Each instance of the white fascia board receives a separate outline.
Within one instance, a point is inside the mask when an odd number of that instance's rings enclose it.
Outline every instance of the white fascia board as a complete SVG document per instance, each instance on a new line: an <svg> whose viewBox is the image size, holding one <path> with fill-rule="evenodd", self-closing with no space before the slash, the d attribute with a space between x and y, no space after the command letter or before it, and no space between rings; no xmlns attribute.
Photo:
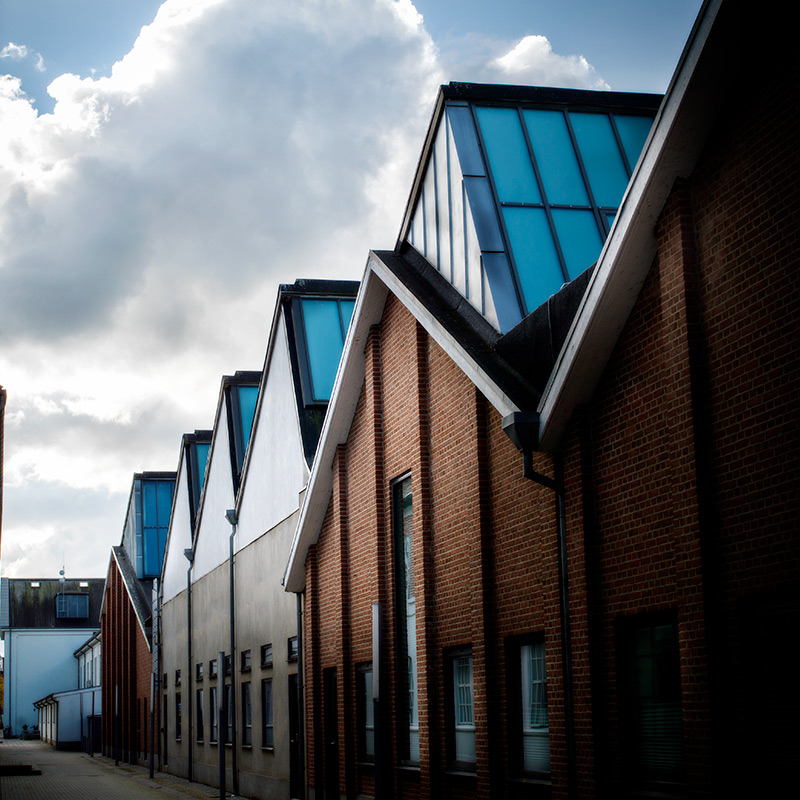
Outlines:
<svg viewBox="0 0 800 800"><path fill-rule="evenodd" d="M542 397L538 410L540 415L539 449L548 452L557 450L564 430L576 406L591 398L640 292L656 253L655 226L676 179L690 174L697 160L714 116L714 104L709 93L715 81L696 77L696 68L722 0L706 3L700 13L623 200L615 222Z"/></svg>
<svg viewBox="0 0 800 800"><path fill-rule="evenodd" d="M110 552L109 561L106 573L106 578L104 582L103 594L101 602L101 606L98 617L98 621L102 620L102 616L104 612L106 600L108 589L108 575L110 571L111 565L114 560L113 547Z"/></svg>
<svg viewBox="0 0 800 800"><path fill-rule="evenodd" d="M454 338L379 258L374 252L370 252L324 424L283 581L286 591L302 592L305 584L305 563L308 550L318 539L332 491L332 464L337 445L346 442L365 377L365 347L371 326L380 322L388 293L392 292L498 411L502 416L520 410L485 374Z"/></svg>
<svg viewBox="0 0 800 800"><path fill-rule="evenodd" d="M134 615L136 618L143 636L150 652L152 652L152 644L148 639L147 633L144 626L144 622L136 612L136 604L135 604L132 596L131 589L119 564L116 558L116 554L112 549L112 558L113 558L121 578L130 602L134 610Z"/></svg>
<svg viewBox="0 0 800 800"><path fill-rule="evenodd" d="M370 253L370 266L389 289L403 304L428 333L502 416L521 410L486 374L462 347L458 340L447 331L441 324L395 274L385 266L375 253Z"/></svg>
<svg viewBox="0 0 800 800"><path fill-rule="evenodd" d="M374 274L370 255L360 287L316 452L283 580L285 590L289 592L303 592L305 585L305 564L308 550L318 539L332 491L332 464L337 447L346 441L365 378L365 348L371 327L380 321L388 292L386 285Z"/></svg>

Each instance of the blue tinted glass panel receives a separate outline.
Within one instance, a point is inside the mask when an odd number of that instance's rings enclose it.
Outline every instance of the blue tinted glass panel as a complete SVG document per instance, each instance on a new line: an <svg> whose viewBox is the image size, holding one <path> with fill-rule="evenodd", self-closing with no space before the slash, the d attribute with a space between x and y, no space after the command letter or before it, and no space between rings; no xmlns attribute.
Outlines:
<svg viewBox="0 0 800 800"><path fill-rule="evenodd" d="M355 300L340 300L339 303L343 325L344 326L345 336L349 328L350 323L355 305Z"/></svg>
<svg viewBox="0 0 800 800"><path fill-rule="evenodd" d="M588 268L597 260L602 248L603 240L600 235L594 215L591 211L553 209L552 214L570 280L574 278Z"/></svg>
<svg viewBox="0 0 800 800"><path fill-rule="evenodd" d="M476 110L498 196L501 202L516 202L537 203L541 202L541 197L535 177L527 146L516 109L480 107Z"/></svg>
<svg viewBox="0 0 800 800"><path fill-rule="evenodd" d="M564 283L564 278L545 212L541 209L531 208L505 207L503 212L511 246L515 258L520 283L529 313L540 305Z"/></svg>
<svg viewBox="0 0 800 800"><path fill-rule="evenodd" d="M652 121L649 117L633 116L615 116L615 121L631 171L635 167L645 142L652 126Z"/></svg>
<svg viewBox="0 0 800 800"><path fill-rule="evenodd" d="M158 526L158 489L157 482L153 481L143 481L142 485L143 493L143 527Z"/></svg>
<svg viewBox="0 0 800 800"><path fill-rule="evenodd" d="M159 529L146 527L144 533L144 575L158 575L160 568Z"/></svg>
<svg viewBox="0 0 800 800"><path fill-rule="evenodd" d="M170 518L174 483L170 481L160 481L157 483L158 491L158 526L168 526Z"/></svg>
<svg viewBox="0 0 800 800"><path fill-rule="evenodd" d="M500 327L501 332L505 333L521 321L522 316L516 290L508 257L505 252L497 253L487 252L481 256L491 293L492 300Z"/></svg>
<svg viewBox="0 0 800 800"><path fill-rule="evenodd" d="M258 396L258 387L252 386L238 386L240 410L241 414L242 432L244 447L247 447L254 417Z"/></svg>
<svg viewBox="0 0 800 800"><path fill-rule="evenodd" d="M303 300L302 303L313 393L315 400L329 400L343 347L341 326L337 300Z"/></svg>
<svg viewBox="0 0 800 800"><path fill-rule="evenodd" d="M448 106L447 113L448 119L455 142L462 174L466 176L485 175L484 168L470 109L465 106Z"/></svg>
<svg viewBox="0 0 800 800"><path fill-rule="evenodd" d="M210 444L197 444L196 446L198 475L199 481L199 489L202 489L205 475L205 468L210 447Z"/></svg>
<svg viewBox="0 0 800 800"><path fill-rule="evenodd" d="M524 116L529 135L543 183L548 202L553 204L588 205L589 199L563 113L559 111L535 110L524 110Z"/></svg>
<svg viewBox="0 0 800 800"><path fill-rule="evenodd" d="M616 213L605 213L605 219L609 232L614 222L616 217Z"/></svg>
<svg viewBox="0 0 800 800"><path fill-rule="evenodd" d="M501 251L505 249L502 239L497 219L495 202L487 178L464 178L464 184L481 251Z"/></svg>
<svg viewBox="0 0 800 800"><path fill-rule="evenodd" d="M595 201L599 206L618 207L628 183L628 177L609 118L604 114L573 112L570 117Z"/></svg>

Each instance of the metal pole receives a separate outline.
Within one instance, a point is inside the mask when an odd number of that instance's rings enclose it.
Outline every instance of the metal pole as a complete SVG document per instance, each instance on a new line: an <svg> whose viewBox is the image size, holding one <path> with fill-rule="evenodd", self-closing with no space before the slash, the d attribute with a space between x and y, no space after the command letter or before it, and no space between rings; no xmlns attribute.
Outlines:
<svg viewBox="0 0 800 800"><path fill-rule="evenodd" d="M119 726L119 686L115 684L115 699L114 722L114 740L115 766L119 766L119 739L120 735Z"/></svg>
<svg viewBox="0 0 800 800"><path fill-rule="evenodd" d="M225 655L224 651L220 651L218 658L219 694L217 706L217 719L219 758L219 800L225 800L226 788L225 749L227 718L224 715L227 708L224 675L224 663Z"/></svg>

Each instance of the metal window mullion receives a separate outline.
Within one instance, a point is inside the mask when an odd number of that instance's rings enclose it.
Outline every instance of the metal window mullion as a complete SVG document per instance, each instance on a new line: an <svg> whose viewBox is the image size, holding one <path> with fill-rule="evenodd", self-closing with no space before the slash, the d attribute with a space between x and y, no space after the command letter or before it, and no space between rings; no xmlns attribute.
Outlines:
<svg viewBox="0 0 800 800"><path fill-rule="evenodd" d="M438 175L438 160L436 150L436 140L434 139L432 146L432 158L429 164L429 170L432 164L433 172L433 185L434 195L433 199L434 205L434 221L435 243L436 265L437 271L441 271L440 232L439 221L439 198Z"/></svg>
<svg viewBox="0 0 800 800"><path fill-rule="evenodd" d="M616 122L616 117L614 113L609 113L608 115L611 124L612 130L618 149L622 156L624 166L627 174L628 180L630 180L633 171L628 159Z"/></svg>
<svg viewBox="0 0 800 800"><path fill-rule="evenodd" d="M446 176L447 184L448 224L449 247L450 255L450 274L449 281L451 285L454 285L455 266L454 262L452 204L452 172L450 150L450 134L449 115L444 113L445 131ZM467 296L469 298L469 281L466 260L466 248L464 268L466 279L465 283Z"/></svg>
<svg viewBox="0 0 800 800"><path fill-rule="evenodd" d="M500 230L500 233L511 270L512 282L514 286L519 309L523 318L527 315L527 306L522 289L516 264L502 213L500 211L501 207L499 197L492 172L490 168L487 149L485 145L474 105L470 103L469 108L484 167L484 176L488 182L495 205L496 215Z"/></svg>
<svg viewBox="0 0 800 800"><path fill-rule="evenodd" d="M607 228L605 223L601 216L598 205L593 192L577 141L568 111L564 111L564 114L568 132L576 157L577 161L584 183L597 226L603 240L604 241L607 234Z"/></svg>

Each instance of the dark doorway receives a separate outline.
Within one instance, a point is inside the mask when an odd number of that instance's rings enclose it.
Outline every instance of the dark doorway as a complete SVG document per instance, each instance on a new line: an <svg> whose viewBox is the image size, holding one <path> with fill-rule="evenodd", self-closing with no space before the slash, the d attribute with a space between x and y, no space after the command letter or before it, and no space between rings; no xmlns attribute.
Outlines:
<svg viewBox="0 0 800 800"><path fill-rule="evenodd" d="M301 796L300 749L298 675L289 675L288 687L289 691L289 725L290 747L289 755L290 759L290 798L297 798Z"/></svg>
<svg viewBox="0 0 800 800"><path fill-rule="evenodd" d="M323 671L323 722L324 744L324 800L334 800L339 797L339 759L338 736L338 707L337 674L336 668L328 668Z"/></svg>

